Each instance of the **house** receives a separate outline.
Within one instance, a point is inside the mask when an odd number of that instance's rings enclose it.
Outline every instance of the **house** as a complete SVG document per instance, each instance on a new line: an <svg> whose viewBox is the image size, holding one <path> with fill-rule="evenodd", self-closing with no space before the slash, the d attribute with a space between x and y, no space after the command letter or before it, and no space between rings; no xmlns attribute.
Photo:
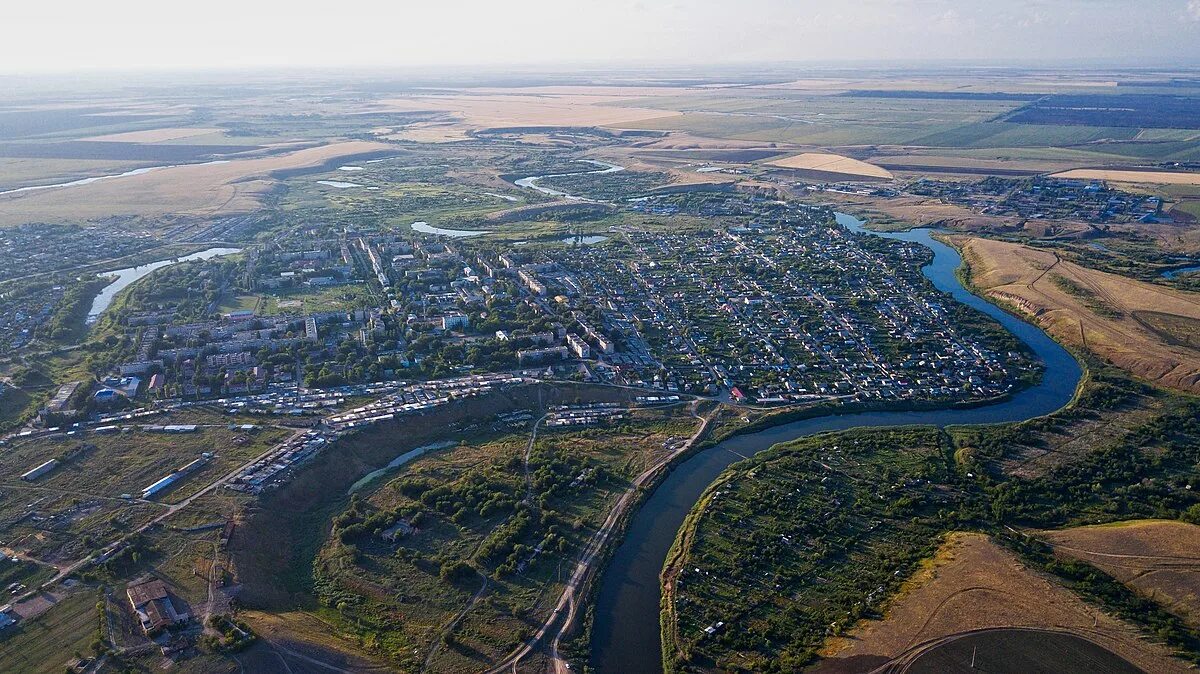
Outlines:
<svg viewBox="0 0 1200 674"><path fill-rule="evenodd" d="M154 635L166 628L185 623L189 618L188 614L177 611L164 583L160 580L152 580L147 582L129 586L127 592L131 605L138 617L144 632L148 635Z"/></svg>

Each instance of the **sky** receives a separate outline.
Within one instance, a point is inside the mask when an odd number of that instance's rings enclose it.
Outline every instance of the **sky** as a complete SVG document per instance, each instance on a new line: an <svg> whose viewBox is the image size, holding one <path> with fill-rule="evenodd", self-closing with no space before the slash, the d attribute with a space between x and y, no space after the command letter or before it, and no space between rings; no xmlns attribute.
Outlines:
<svg viewBox="0 0 1200 674"><path fill-rule="evenodd" d="M880 62L962 61L1025 64L1032 62L1101 61L1112 64L1200 65L1200 0L405 0L208 0L199 3L170 0L9 0L0 23L0 72L13 74L99 70L249 69L283 67L322 68L534 65L567 68L577 65L760 63L765 62Z"/></svg>

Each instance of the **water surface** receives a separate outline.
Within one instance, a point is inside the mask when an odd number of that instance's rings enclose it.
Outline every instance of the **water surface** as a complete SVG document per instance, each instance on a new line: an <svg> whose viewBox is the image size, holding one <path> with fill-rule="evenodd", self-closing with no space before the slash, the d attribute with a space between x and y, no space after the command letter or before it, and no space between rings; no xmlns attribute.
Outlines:
<svg viewBox="0 0 1200 674"><path fill-rule="evenodd" d="M86 318L86 324L94 323L109 306L119 292L140 279L157 270L184 262L209 259L241 252L241 249L216 247L197 252L183 257L157 261L137 266L98 273L98 277L115 277L114 281L103 289L94 300Z"/></svg>

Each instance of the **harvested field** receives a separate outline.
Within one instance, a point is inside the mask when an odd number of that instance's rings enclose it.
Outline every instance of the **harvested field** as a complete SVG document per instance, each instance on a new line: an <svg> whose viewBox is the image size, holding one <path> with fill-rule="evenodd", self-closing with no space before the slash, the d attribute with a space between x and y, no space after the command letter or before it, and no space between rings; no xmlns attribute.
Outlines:
<svg viewBox="0 0 1200 674"><path fill-rule="evenodd" d="M103 135L80 139L89 141L108 142L154 143L188 138L222 132L224 130L217 128L188 128L172 127Z"/></svg>
<svg viewBox="0 0 1200 674"><path fill-rule="evenodd" d="M1164 184L1173 185L1195 185L1200 186L1200 172L1137 171L1133 170L1075 169L1055 174L1051 177L1087 180L1103 180L1115 182Z"/></svg>
<svg viewBox="0 0 1200 674"><path fill-rule="evenodd" d="M802 154L767 162L768 165L787 168L838 174L844 174L848 176L864 178L891 179L895 176L887 170L869 163L838 155L821 153L802 153Z"/></svg>
<svg viewBox="0 0 1200 674"><path fill-rule="evenodd" d="M1200 295L1090 269L1060 259L1055 253L1011 243L967 237L952 237L970 268L972 283L990 296L1034 318L1040 326L1064 343L1083 347L1132 374L1158 384L1191 392L1200 392L1200 352L1190 334L1200 322Z"/></svg>
<svg viewBox="0 0 1200 674"><path fill-rule="evenodd" d="M1024 628L1077 635L1149 672L1185 672L1186 664L1172 657L1165 647L1147 642L1135 629L1090 606L1047 577L1026 567L1012 554L981 534L953 533L926 566L910 579L889 606L883 619L861 623L848 637L834 639L827 643L815 672L864 672L901 658L901 666L919 662L946 645L949 636L977 630ZM911 671L933 671L918 667Z"/></svg>
<svg viewBox="0 0 1200 674"><path fill-rule="evenodd" d="M250 211L260 207L260 198L276 184L270 174L275 171L320 166L333 159L386 150L393 146L365 141L349 141L272 156L226 162L175 166L140 174L104 180L84 185L13 194L0 197L0 227L31 222L78 222L113 216L156 216L170 213L203 216L215 216Z"/></svg>
<svg viewBox="0 0 1200 674"><path fill-rule="evenodd" d="M1044 533L1044 537L1053 544L1056 554L1086 562L1102 570L1141 594L1156 601L1194 626L1200 626L1200 526L1172 520L1144 520L1109 525L1081 527Z"/></svg>

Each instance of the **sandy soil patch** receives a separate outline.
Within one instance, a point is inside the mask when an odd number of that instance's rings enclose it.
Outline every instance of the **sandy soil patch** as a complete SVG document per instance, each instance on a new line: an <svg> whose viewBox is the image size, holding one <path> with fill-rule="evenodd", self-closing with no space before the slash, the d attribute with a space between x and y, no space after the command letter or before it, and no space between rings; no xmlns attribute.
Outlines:
<svg viewBox="0 0 1200 674"><path fill-rule="evenodd" d="M850 176L886 179L891 179L895 176L887 170L869 163L838 155L821 153L803 153L797 155L767 162L767 164L780 167L843 174Z"/></svg>
<svg viewBox="0 0 1200 674"><path fill-rule="evenodd" d="M221 128L164 128L104 135L85 138L80 139L87 141L112 142L153 143L207 135L222 132Z"/></svg>
<svg viewBox="0 0 1200 674"><path fill-rule="evenodd" d="M321 146L273 156L216 163L176 166L138 175L109 179L85 185L0 196L0 225L12 225L30 222L75 222L113 216L156 216L170 213L209 216L250 211L259 207L261 196L276 184L269 174L276 170L319 166L330 159L390 149L391 145L362 141L350 141Z"/></svg>
<svg viewBox="0 0 1200 674"><path fill-rule="evenodd" d="M815 669L819 672L866 671L953 634L988 628L1020 627L1070 631L1092 640L1145 670L1156 672L1187 672L1185 664L1173 658L1167 648L1147 641L1133 628L1097 610L1043 574L1030 570L1011 553L980 534L957 533L953 534L926 566L909 580L889 606L883 620L860 623L848 637L831 639L822 653L826 658Z"/></svg>
<svg viewBox="0 0 1200 674"><path fill-rule="evenodd" d="M1165 184L1172 185L1195 185L1200 186L1200 172L1134 171L1126 170L1080 169L1075 169L1055 174L1051 177L1071 179L1090 180L1102 180L1116 182Z"/></svg>
<svg viewBox="0 0 1200 674"><path fill-rule="evenodd" d="M519 95L510 92L481 95L440 95L416 96L381 101L381 109L399 112L439 111L448 114L466 129L542 126L613 126L656 118L678 116L680 112L647 108L619 107L604 104L630 99L630 95L552 94Z"/></svg>
<svg viewBox="0 0 1200 674"><path fill-rule="evenodd" d="M1162 385L1192 392L1200 392L1200 345L1190 338L1200 331L1200 295L1085 268L1060 259L1052 252L1006 242L966 237L952 237L971 269L973 283L991 296L1033 317L1040 326L1065 343L1083 347L1135 375Z"/></svg>
<svg viewBox="0 0 1200 674"><path fill-rule="evenodd" d="M1081 527L1043 533L1044 537L1054 544L1056 554L1081 560L1099 568L1139 593L1156 601L1194 626L1200 626L1200 526L1177 521L1137 521L1112 525Z"/></svg>

